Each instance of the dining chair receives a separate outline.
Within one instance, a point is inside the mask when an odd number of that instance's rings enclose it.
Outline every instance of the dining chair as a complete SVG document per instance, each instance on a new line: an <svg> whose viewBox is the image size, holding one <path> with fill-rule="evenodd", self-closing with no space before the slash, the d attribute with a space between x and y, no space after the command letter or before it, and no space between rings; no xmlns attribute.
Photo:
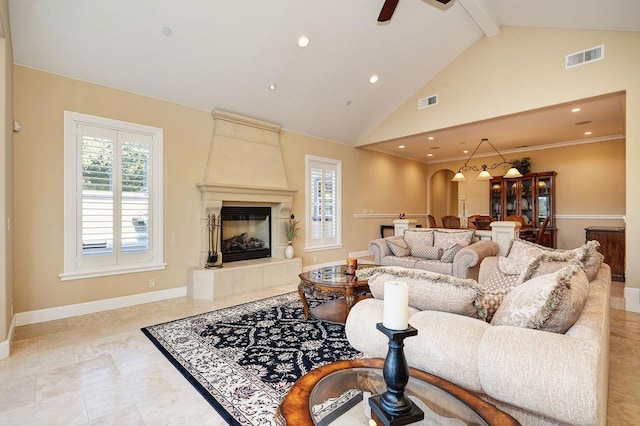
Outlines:
<svg viewBox="0 0 640 426"><path fill-rule="evenodd" d="M436 222L435 217L429 214L427 217L428 217L428 220L429 228L436 228L437 226Z"/></svg>
<svg viewBox="0 0 640 426"><path fill-rule="evenodd" d="M459 229L460 227L460 218L456 216L447 215L442 218L443 228L455 229Z"/></svg>

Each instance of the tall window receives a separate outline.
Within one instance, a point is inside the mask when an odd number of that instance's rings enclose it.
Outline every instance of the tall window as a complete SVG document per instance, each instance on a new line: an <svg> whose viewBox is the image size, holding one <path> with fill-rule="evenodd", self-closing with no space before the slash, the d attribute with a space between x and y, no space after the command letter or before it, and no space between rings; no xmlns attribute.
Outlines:
<svg viewBox="0 0 640 426"><path fill-rule="evenodd" d="M162 257L162 129L77 113L65 111L65 249L64 272L59 276L64 280L160 269L165 267Z"/></svg>
<svg viewBox="0 0 640 426"><path fill-rule="evenodd" d="M341 235L341 161L317 157L306 155L306 181L307 195L306 202L307 206L306 213L306 250L315 250L336 248L342 246Z"/></svg>

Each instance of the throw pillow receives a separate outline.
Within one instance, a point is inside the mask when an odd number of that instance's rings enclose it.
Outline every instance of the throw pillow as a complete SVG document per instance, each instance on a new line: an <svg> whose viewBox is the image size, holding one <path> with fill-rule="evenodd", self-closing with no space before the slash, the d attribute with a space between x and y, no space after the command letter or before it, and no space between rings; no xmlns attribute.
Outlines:
<svg viewBox="0 0 640 426"><path fill-rule="evenodd" d="M411 253L410 249L406 242L403 238L398 238L396 239L386 239L387 245L393 254L395 256L402 257L409 256Z"/></svg>
<svg viewBox="0 0 640 426"><path fill-rule="evenodd" d="M600 244L597 240L590 241L578 248L569 250L553 249L530 242L517 239L513 239L507 255L508 257L518 261L530 263L544 253L551 253L570 256L571 253L575 254L585 270L588 280L592 281L595 277L600 266L604 259L603 255L597 251Z"/></svg>
<svg viewBox="0 0 640 426"><path fill-rule="evenodd" d="M412 229L404 231L404 239L410 249L412 256L426 258L431 253L431 249L434 241L433 230L421 230Z"/></svg>
<svg viewBox="0 0 640 426"><path fill-rule="evenodd" d="M433 246L441 248L445 250L451 247L456 244L468 245L472 243L473 238L475 234L475 230L461 231L440 231L436 230L434 233L434 239Z"/></svg>
<svg viewBox="0 0 640 426"><path fill-rule="evenodd" d="M492 319L491 324L495 326L503 325L536 329L560 333L564 333L575 323L581 312L588 296L589 282L581 266L577 264L572 264L553 273L536 277L517 286L507 294Z"/></svg>
<svg viewBox="0 0 640 426"><path fill-rule="evenodd" d="M486 310L483 304L484 288L473 279L462 279L447 275L421 270L416 270L391 266L379 266L359 270L355 273L359 279L367 279L372 294L375 298L384 299L384 283L388 281L403 281L407 283L409 292L409 305L420 310L431 310L454 313L482 319L486 319Z"/></svg>
<svg viewBox="0 0 640 426"><path fill-rule="evenodd" d="M604 260L604 257L598 250L600 243L596 240L589 241L579 248L573 250L578 256L578 258L582 264L588 279L591 281L596 277L598 269Z"/></svg>
<svg viewBox="0 0 640 426"><path fill-rule="evenodd" d="M567 266L572 263L578 263L578 257L576 253L572 251L560 252L550 251L546 251L536 257L527 267L522 276L522 282L541 275L552 273Z"/></svg>
<svg viewBox="0 0 640 426"><path fill-rule="evenodd" d="M453 263L454 258L457 253L461 250L463 246L463 243L458 243L446 249L442 250L442 252L441 261L447 263ZM464 244L465 247L467 245L465 244Z"/></svg>
<svg viewBox="0 0 640 426"><path fill-rule="evenodd" d="M519 262L514 261L504 256L498 256L497 266L482 285L484 286L486 291L484 301L487 311L487 317L486 319L489 323L505 297L514 287L522 282L522 273L527 270L527 265Z"/></svg>
<svg viewBox="0 0 640 426"><path fill-rule="evenodd" d="M544 252L546 248L537 244L522 240L518 239L513 239L508 250L507 255L508 258L518 262L523 263L529 264L536 258Z"/></svg>

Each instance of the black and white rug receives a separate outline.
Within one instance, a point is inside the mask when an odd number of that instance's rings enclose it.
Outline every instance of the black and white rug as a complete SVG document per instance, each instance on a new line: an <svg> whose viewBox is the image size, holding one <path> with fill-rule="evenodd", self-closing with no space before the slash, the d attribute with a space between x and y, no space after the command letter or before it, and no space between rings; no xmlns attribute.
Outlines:
<svg viewBox="0 0 640 426"><path fill-rule="evenodd" d="M343 325L325 322L314 319L303 320L303 308L296 292L282 295L143 328L143 332L219 413L231 425L262 425L275 424L274 417L277 407L296 380L313 369L334 361L360 358L361 354L351 347L346 339ZM310 306L319 302L310 300Z"/></svg>

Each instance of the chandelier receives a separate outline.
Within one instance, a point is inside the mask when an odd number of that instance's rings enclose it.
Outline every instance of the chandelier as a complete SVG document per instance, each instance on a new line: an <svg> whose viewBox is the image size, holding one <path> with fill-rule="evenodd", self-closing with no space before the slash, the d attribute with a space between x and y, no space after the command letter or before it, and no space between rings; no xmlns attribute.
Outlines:
<svg viewBox="0 0 640 426"><path fill-rule="evenodd" d="M467 181L463 173L463 171L471 170L480 172L476 180L488 180L492 178L492 176L489 172L489 170L493 170L502 165L507 164L511 164L511 162L507 161L503 155L491 144L487 138L483 138L481 141L464 164L458 171L451 180L456 182ZM479 168L467 165L479 148L484 142L488 143L491 147L501 158L503 162L495 163L489 168L485 163ZM512 165L504 176L506 178L513 178L522 177L522 174Z"/></svg>

